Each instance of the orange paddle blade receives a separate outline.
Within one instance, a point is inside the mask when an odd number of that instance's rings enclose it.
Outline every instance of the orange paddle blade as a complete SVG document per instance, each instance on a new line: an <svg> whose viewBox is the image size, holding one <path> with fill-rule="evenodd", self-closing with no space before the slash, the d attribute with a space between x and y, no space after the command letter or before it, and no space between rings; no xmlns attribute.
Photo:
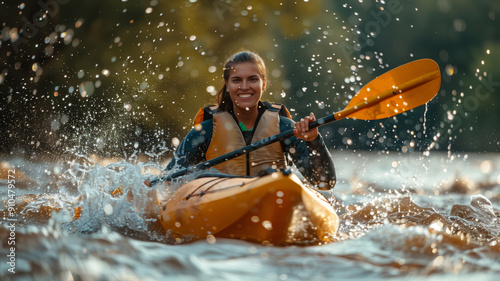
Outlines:
<svg viewBox="0 0 500 281"><path fill-rule="evenodd" d="M352 99L344 110L335 114L336 119L345 118L353 118L365 120L373 120L385 118L393 116L427 103L436 95L439 90L441 82L441 77L439 68L436 62L430 59L421 59L403 65L383 74L370 82L361 89Z"/></svg>

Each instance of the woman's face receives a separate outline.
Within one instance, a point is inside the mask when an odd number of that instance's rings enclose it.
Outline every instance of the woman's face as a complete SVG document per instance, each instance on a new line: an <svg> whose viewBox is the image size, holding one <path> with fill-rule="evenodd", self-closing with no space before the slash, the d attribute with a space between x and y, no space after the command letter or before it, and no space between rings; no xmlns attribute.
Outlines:
<svg viewBox="0 0 500 281"><path fill-rule="evenodd" d="M265 88L266 81L262 76L256 64L252 62L244 62L234 65L230 70L229 77L226 82L226 86L231 98L235 112L240 112L249 111L256 108Z"/></svg>

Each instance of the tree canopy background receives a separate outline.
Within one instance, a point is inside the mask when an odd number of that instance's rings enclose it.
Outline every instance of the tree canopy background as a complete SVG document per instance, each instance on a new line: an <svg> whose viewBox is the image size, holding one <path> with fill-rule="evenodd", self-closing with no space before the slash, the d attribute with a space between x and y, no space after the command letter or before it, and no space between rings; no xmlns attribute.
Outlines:
<svg viewBox="0 0 500 281"><path fill-rule="evenodd" d="M410 152L435 150L484 152L498 151L500 131L498 105L500 101L500 36L499 32L500 2L484 0L470 1L433 0L419 1L386 0L374 1L333 1L305 0L289 1L243 0L95 1L56 0L24 1L0 0L0 79L1 153L22 153L27 156L43 154L59 155L65 152L126 156L133 153L168 154L190 129L192 120L198 108L214 103L214 96L221 85L223 62L234 52L244 49L257 51L267 62L270 84L264 99L285 104L297 119L311 112L321 116L343 109L353 95L365 84L388 70L416 59L431 58L437 61L442 71L443 80L440 93L428 105L386 120L370 121L345 120L320 128L328 144L332 149L342 149Z"/></svg>

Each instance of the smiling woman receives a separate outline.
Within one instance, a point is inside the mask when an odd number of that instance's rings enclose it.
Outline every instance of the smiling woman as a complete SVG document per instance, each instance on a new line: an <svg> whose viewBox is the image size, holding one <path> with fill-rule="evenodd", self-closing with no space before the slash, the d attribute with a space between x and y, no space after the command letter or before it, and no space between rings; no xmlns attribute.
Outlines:
<svg viewBox="0 0 500 281"><path fill-rule="evenodd" d="M215 158L290 129L294 129L294 137L263 147L215 166L220 172L232 175L245 176L256 176L263 171L270 169L284 169L291 165L287 159L291 159L308 181L322 189L332 189L335 183L335 172L334 165L329 152L317 128L309 129L309 123L315 120L313 113L296 123L292 120L285 106L261 101L267 82L266 67L264 62L258 54L248 51L242 51L230 57L224 65L224 83L217 96L218 106L210 106L200 110L195 120L195 127L185 138L176 153L175 158L167 165L167 170L174 170L178 164L184 168Z"/></svg>

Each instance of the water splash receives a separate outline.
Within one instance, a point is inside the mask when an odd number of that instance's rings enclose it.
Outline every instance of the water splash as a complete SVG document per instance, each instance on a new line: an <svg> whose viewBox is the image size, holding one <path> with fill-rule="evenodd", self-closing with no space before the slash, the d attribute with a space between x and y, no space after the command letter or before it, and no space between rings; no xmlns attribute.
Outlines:
<svg viewBox="0 0 500 281"><path fill-rule="evenodd" d="M424 137L427 137L427 132L426 134L427 126L427 117L428 107L429 107L427 102L425 105L425 110L423 114L423 133L422 133Z"/></svg>

